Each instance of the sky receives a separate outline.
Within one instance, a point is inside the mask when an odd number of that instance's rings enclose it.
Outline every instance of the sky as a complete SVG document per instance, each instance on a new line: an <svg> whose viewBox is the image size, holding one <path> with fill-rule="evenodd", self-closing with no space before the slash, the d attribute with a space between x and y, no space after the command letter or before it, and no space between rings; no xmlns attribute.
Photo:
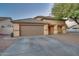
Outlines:
<svg viewBox="0 0 79 59"><path fill-rule="evenodd" d="M30 18L37 16L49 16L51 12L51 8L53 7L53 4L49 3L15 3L17 4L11 3L3 3L5 4L1 3L3 4L0 3L0 17L12 17L12 19L17 19Z"/></svg>

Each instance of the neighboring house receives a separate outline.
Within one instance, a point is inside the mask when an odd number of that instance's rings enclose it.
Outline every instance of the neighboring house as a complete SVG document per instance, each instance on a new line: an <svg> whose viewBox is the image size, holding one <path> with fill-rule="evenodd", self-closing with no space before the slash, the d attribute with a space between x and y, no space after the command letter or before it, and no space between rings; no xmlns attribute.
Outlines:
<svg viewBox="0 0 79 59"><path fill-rule="evenodd" d="M14 28L13 26L14 29L13 34L14 32L14 36L33 36L36 35L34 36L39 35L50 35L60 33L66 33L66 24L65 23L60 21L61 22L53 20L53 18L49 16L37 16L37 17L25 19L15 20L14 19L13 24Z"/></svg>
<svg viewBox="0 0 79 59"><path fill-rule="evenodd" d="M13 20L9 17L0 17L0 35L11 35L11 34L13 31L13 25L11 21Z"/></svg>
<svg viewBox="0 0 79 59"><path fill-rule="evenodd" d="M79 24L75 25L71 27L68 29L66 30L69 32L78 32L79 34L79 25L77 25Z"/></svg>
<svg viewBox="0 0 79 59"><path fill-rule="evenodd" d="M77 23L71 19L70 19L66 21L67 27L69 28L75 25L77 25Z"/></svg>
<svg viewBox="0 0 79 59"><path fill-rule="evenodd" d="M79 32L79 26L74 20L70 19L66 21L67 27L68 27L67 31L70 32ZM79 20L78 19L78 21L79 21Z"/></svg>

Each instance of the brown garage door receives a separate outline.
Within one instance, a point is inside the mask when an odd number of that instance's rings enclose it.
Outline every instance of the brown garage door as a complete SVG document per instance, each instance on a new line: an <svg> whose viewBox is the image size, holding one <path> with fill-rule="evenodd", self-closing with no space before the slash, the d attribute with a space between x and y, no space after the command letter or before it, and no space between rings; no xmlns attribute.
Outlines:
<svg viewBox="0 0 79 59"><path fill-rule="evenodd" d="M23 26L22 24L21 29L21 36L30 36L39 35L43 35L44 33L44 26L43 25L41 26L42 25L37 26L33 25L27 25Z"/></svg>

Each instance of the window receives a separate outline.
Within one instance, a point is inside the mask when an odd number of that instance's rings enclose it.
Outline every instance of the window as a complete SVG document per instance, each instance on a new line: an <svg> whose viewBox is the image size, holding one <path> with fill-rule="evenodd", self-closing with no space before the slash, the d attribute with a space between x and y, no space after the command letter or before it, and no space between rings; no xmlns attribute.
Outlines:
<svg viewBox="0 0 79 59"><path fill-rule="evenodd" d="M2 24L1 28L5 28L4 24L3 26Z"/></svg>

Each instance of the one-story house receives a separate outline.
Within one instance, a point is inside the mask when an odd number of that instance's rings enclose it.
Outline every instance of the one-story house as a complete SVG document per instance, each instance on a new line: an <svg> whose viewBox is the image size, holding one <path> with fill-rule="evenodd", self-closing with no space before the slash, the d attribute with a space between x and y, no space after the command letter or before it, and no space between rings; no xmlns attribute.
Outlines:
<svg viewBox="0 0 79 59"><path fill-rule="evenodd" d="M60 33L66 33L66 23L65 25L64 21L59 21L61 22L53 20L53 18L49 16L39 16L32 18L31 20L31 17L29 21L29 19L22 19L13 21L13 27L14 29L13 30L14 36L33 36L36 35L34 36L39 35L50 35Z"/></svg>
<svg viewBox="0 0 79 59"><path fill-rule="evenodd" d="M11 35L11 34L13 31L13 25L11 21L12 21L12 18L10 17L0 17L0 35Z"/></svg>

